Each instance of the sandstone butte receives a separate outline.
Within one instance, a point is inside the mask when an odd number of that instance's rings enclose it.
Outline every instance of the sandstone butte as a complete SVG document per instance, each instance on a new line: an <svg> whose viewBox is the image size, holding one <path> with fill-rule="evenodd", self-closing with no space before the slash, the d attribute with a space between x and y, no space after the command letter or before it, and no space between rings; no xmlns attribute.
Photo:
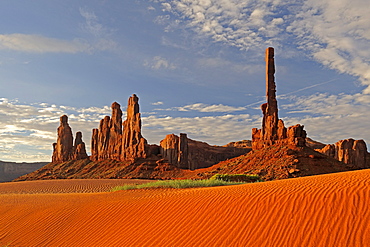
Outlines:
<svg viewBox="0 0 370 247"><path fill-rule="evenodd" d="M275 66L274 49L270 46L266 51L266 103L261 104L262 115L262 129L252 128L252 141L245 141L230 143L224 146L211 146L206 143L189 139L185 133L167 135L158 145L154 144L149 145L141 133L141 119L139 103L139 99L134 93L128 100L126 119L123 121L120 105L115 101L112 105L112 114L102 119L98 129L93 129L91 141L91 157L87 156L80 131L76 135L75 145L72 145L73 137L67 116L62 116L58 132L57 143L53 144L54 148L52 163L32 173L17 179L22 180L68 178L146 178L157 179L180 178L207 178L216 173L247 173L257 174L265 179L269 180L367 168L370 168L370 155L367 151L366 143L362 140L349 139L340 141L335 144L322 144L309 139L303 125L297 124L287 128L278 115L278 105L276 97Z"/></svg>

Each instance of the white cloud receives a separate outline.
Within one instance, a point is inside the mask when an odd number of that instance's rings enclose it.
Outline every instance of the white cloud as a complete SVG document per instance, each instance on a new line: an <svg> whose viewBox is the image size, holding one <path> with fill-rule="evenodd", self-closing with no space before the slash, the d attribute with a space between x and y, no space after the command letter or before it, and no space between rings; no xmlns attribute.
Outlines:
<svg viewBox="0 0 370 247"><path fill-rule="evenodd" d="M14 34L0 34L0 49L5 49L18 51L40 53L70 53L87 52L90 50L90 46L84 42L76 39L71 41L55 39L56 38L50 38L39 35L27 34L22 34L16 33Z"/></svg>
<svg viewBox="0 0 370 247"><path fill-rule="evenodd" d="M152 105L161 105L165 104L161 101L156 102L150 104Z"/></svg>
<svg viewBox="0 0 370 247"><path fill-rule="evenodd" d="M299 123L303 124L308 132L308 135L319 141L326 143L334 143L340 140L349 138L362 139L370 141L369 127L367 123L370 122L370 118L367 113L370 111L370 95L358 94L351 95L349 94L331 95L327 94L315 94L310 96L291 97L291 104L284 105L283 108L288 111L286 119L286 123L291 125L294 124Z"/></svg>
<svg viewBox="0 0 370 247"><path fill-rule="evenodd" d="M287 29L297 35L300 47L311 52L313 58L330 68L337 70L342 73L346 73L360 78L361 82L368 87L364 92L370 93L370 17L368 13L368 2L365 0L341 0L337 1L323 0L312 0L306 1L301 11L297 13L298 19L293 22Z"/></svg>
<svg viewBox="0 0 370 247"><path fill-rule="evenodd" d="M145 138L147 138L150 143L157 143L165 137L165 135L173 133L177 134L182 133L187 133L189 138L200 141L204 141L210 144L219 145L223 145L233 141L244 139L250 139L251 129L260 125L260 116L251 116L247 114L234 115L228 114L227 115L204 117L190 117L186 118L182 117L163 117L151 116L143 118L143 134Z"/></svg>
<svg viewBox="0 0 370 247"><path fill-rule="evenodd" d="M168 109L163 109L166 110L187 111L191 111L206 112L228 112L243 111L247 109L244 107L237 107L229 106L221 104L210 105L202 103L197 103L193 104L179 107L175 107ZM161 109L156 109L159 110Z"/></svg>
<svg viewBox="0 0 370 247"><path fill-rule="evenodd" d="M273 0L256 1L250 0L226 0L202 1L174 0L170 1L158 0L162 5L163 12L171 14L166 28L167 31L172 24L174 30L181 30L180 28L174 29L180 25L184 29L190 29L196 32L198 36L210 38L225 45L235 47L252 52L262 51L268 46L273 46L279 49L282 56L297 55L296 48L301 48L303 53L327 67L359 78L363 85L367 86L363 93L370 93L370 16L368 12L368 0L340 0L336 1L328 0L287 1ZM222 61L204 61L211 65Z"/></svg>
<svg viewBox="0 0 370 247"><path fill-rule="evenodd" d="M151 59L147 60L144 61L144 66L147 67L148 67L154 70L167 69L172 70L176 69L176 66L172 63L167 60L167 59L160 56L156 56Z"/></svg>
<svg viewBox="0 0 370 247"><path fill-rule="evenodd" d="M89 151L91 130L98 127L100 119L106 115L110 115L111 111L109 107L105 106L101 108L97 107L80 108L52 105L44 103L23 104L15 100L9 100L3 97L0 101L0 160L27 161L37 161L31 157L38 157L43 159L38 161L50 161L52 148L51 144L57 140L56 130L59 125L60 117L66 113L69 117L69 123L74 133L78 131L83 131L83 139L88 147Z"/></svg>
<svg viewBox="0 0 370 247"><path fill-rule="evenodd" d="M59 117L66 113L69 117L69 122L74 134L78 131L82 131L83 139L87 146L87 151L90 151L91 129L99 127L99 121L106 115L110 115L111 111L109 106L80 108L41 103L23 104L15 100L10 100L2 98L0 102L0 160L27 161L50 161L52 149L52 143L56 141L56 130L59 125ZM305 125L308 135L314 139L326 143L334 143L339 140L348 138L363 139L370 142L369 126L370 118L366 112L370 112L370 95L358 94L347 94L334 95L326 94L316 94L308 96L285 96L284 101L289 100L291 102L280 106L280 111L287 126L299 123ZM149 142L158 144L167 134L187 133L190 138L217 145L221 145L234 141L251 138L251 128L261 128L261 114L254 115L246 114L245 107L236 107L219 104L212 105L202 103L198 103L169 109L170 110L199 112L197 117L182 117L160 116L163 112L158 114L154 112L143 114L143 135ZM205 116L204 113L212 113L212 116ZM155 102L159 104L163 102Z"/></svg>

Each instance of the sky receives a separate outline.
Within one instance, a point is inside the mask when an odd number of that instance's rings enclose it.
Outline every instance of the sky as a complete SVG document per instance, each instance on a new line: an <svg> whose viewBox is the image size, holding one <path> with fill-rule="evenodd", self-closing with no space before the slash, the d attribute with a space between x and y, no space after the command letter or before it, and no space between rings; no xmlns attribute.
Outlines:
<svg viewBox="0 0 370 247"><path fill-rule="evenodd" d="M0 0L0 160L22 162L51 161L52 143L56 142L60 116L67 114L73 133L81 131L89 154L92 128L98 128L100 119L111 113L110 104L118 102L125 113L129 96L135 94L139 97L143 136L152 144L157 144L168 134L187 133L189 138L215 145L223 145L232 141L251 139L251 128L261 128L261 104L265 102L265 49L271 46L275 48L276 76L279 116L287 126L299 123L304 125L309 137L324 143L332 143L349 138L370 140L370 20L368 0L139 0L121 1L115 0Z"/></svg>

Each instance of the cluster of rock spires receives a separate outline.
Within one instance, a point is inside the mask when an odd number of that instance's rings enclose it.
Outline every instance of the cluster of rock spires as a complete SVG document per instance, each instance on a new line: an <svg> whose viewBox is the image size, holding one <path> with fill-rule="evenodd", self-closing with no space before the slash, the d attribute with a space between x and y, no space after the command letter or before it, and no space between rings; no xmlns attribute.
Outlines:
<svg viewBox="0 0 370 247"><path fill-rule="evenodd" d="M82 140L82 133L77 131L75 141L73 146L73 136L71 128L68 123L68 117L64 114L60 119L60 125L57 130L58 134L57 143L53 143L53 148L52 163L58 163L70 160L77 160L84 159L88 157L87 152L86 154L85 144Z"/></svg>
<svg viewBox="0 0 370 247"><path fill-rule="evenodd" d="M205 143L196 141L189 139L185 133L181 133L180 137L174 134L167 135L160 143L160 145L149 145L141 133L141 118L138 98L134 93L128 101L126 120L122 122L122 113L120 104L114 102L111 107L112 111L111 117L107 116L100 121L99 128L92 130L91 147L91 156L89 157L91 161L99 161L110 160L135 162L139 159L151 158L160 163L166 162L174 165L179 168L193 170L199 168L208 167L220 161L247 153L250 149L243 147L234 147L231 143L228 147L211 146ZM81 132L77 132L74 147L72 144L73 137L71 128L68 124L68 120L67 116L62 116L60 124L58 128L58 136L57 143L54 144L54 150L52 162L57 163L88 158L82 138Z"/></svg>
<svg viewBox="0 0 370 247"><path fill-rule="evenodd" d="M218 146L211 146L205 143L189 139L185 133L180 133L180 137L174 134L167 135L158 145L149 145L141 133L141 118L139 104L139 99L134 93L128 101L126 120L122 120L121 105L115 102L112 105L112 117L107 116L100 121L99 128L92 131L91 146L91 157L87 155L81 132L76 132L76 138L73 145L72 131L68 123L68 117L64 115L60 119L57 143L53 144L54 149L52 159L53 164L67 161L84 159L88 158L92 161L100 161L109 160L134 162L140 159L150 159L158 164L166 162L182 169L195 169L209 167L219 162L245 154L251 150L260 150L273 145L301 147L306 147L306 139L307 135L303 125L299 124L286 128L283 121L278 116L278 107L276 96L274 48L266 48L266 93L267 103L261 105L263 116L261 129L252 128L252 141L246 141L231 143L222 147ZM366 143L362 140L347 139L314 150L357 168L365 168L370 167L370 157L367 151Z"/></svg>
<svg viewBox="0 0 370 247"><path fill-rule="evenodd" d="M120 161L127 160L133 160L137 158L146 158L148 155L148 147L146 139L141 136L141 118L139 110L138 97L134 94L128 99L127 116L126 120L122 123L122 112L119 104L115 101L112 105L112 117L107 116L100 121L99 129L93 129L91 141L91 161L97 161L109 159Z"/></svg>

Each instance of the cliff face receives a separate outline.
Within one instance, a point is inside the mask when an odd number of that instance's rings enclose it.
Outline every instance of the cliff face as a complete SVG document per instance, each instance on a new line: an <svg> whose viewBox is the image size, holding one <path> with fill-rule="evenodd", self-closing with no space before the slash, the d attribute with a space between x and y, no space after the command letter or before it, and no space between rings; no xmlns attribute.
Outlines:
<svg viewBox="0 0 370 247"><path fill-rule="evenodd" d="M252 129L252 149L256 150L276 144L285 145L294 145L298 147L302 147L305 146L306 131L304 130L304 126L299 124L292 126L287 129L284 125L284 121L278 118L278 109L276 97L275 71L274 58L274 49L271 47L266 49L266 95L267 103L261 104L261 109L263 114L262 129L258 129L256 128Z"/></svg>
<svg viewBox="0 0 370 247"><path fill-rule="evenodd" d="M321 149L315 149L315 150L328 156L336 159L343 162L343 163L352 165L356 168L368 168L370 167L367 161L368 153L366 144L363 140L345 139L346 140L341 140L334 144L329 144Z"/></svg>
<svg viewBox="0 0 370 247"><path fill-rule="evenodd" d="M73 139L72 130L68 123L68 117L64 114L60 119L60 125L57 130L58 134L57 141L58 142L53 144L53 149L52 163L59 163L64 162L70 160L76 160L83 159L88 157L85 148L85 144L82 140L82 132L77 132L76 136L75 145L73 145Z"/></svg>
<svg viewBox="0 0 370 247"><path fill-rule="evenodd" d="M252 149L243 147L235 147L233 143L223 146L212 146L206 143L192 140L188 138L186 134L182 133L181 132L180 137L173 134L167 135L165 139L160 142L160 151L162 158L170 163L175 165L179 168L193 170L201 168L209 167L221 161L239 156L247 153Z"/></svg>

